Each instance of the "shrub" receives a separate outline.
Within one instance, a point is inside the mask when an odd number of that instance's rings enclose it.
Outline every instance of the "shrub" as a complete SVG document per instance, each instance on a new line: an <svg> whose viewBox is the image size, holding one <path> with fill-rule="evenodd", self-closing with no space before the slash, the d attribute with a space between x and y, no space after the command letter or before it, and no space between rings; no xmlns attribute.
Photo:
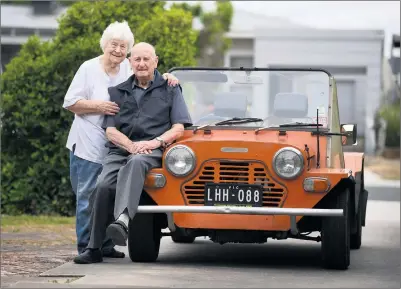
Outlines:
<svg viewBox="0 0 401 289"><path fill-rule="evenodd" d="M380 112L380 116L387 122L386 136L386 140L385 143L386 147L395 147L399 148L400 146L400 102L398 101L399 102L392 105L387 105L382 108Z"/></svg>
<svg viewBox="0 0 401 289"><path fill-rule="evenodd" d="M50 214L73 215L75 210L75 198L72 191L69 178L69 151L65 146L73 115L62 108L64 96L75 73L83 61L101 54L99 40L102 32L110 22L127 20L137 41L147 41L155 45L160 59L160 69L162 73L172 66L191 65L195 63L195 44L196 34L192 27L192 14L177 8L167 11L163 8L165 2L155 1L100 1L98 2L78 2L70 6L65 16L61 18L59 28L52 42L41 43L37 37L31 37L18 54L7 66L1 80L1 87L3 102L1 109L2 119L2 139L1 143L2 173L1 185L3 214Z"/></svg>

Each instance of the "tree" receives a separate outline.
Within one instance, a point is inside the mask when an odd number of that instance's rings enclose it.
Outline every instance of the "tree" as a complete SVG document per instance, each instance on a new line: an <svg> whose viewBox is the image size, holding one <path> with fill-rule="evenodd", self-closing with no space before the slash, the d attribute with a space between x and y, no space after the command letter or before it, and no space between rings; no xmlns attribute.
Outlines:
<svg viewBox="0 0 401 289"><path fill-rule="evenodd" d="M385 105L380 108L378 115L386 121L387 125L386 129L386 133L385 146L389 148L400 148L400 101L398 98L394 103Z"/></svg>
<svg viewBox="0 0 401 289"><path fill-rule="evenodd" d="M192 14L176 7L169 10L164 9L164 2L156 1L99 1L97 2L78 2L71 5L65 16L60 19L59 26L53 41L43 43L35 36L31 37L16 57L11 60L2 76L1 87L3 100L2 111L2 180L1 184L2 196L2 211L7 214L27 213L34 214L47 214L54 213L72 216L75 210L75 203L69 179L69 156L65 144L73 118L71 113L62 108L63 98L74 75L78 68L84 61L101 54L99 43L100 36L107 25L117 20L127 20L135 36L136 42L145 41L155 44L157 53L160 59L160 70L163 74L169 67L195 64L195 50L196 33L192 28Z"/></svg>
<svg viewBox="0 0 401 289"><path fill-rule="evenodd" d="M181 8L192 13L193 17L198 17L203 25L203 27L199 32L196 45L198 49L197 52L197 61L199 66L206 66L210 67L217 66L224 66L224 57L225 53L231 44L231 40L224 35L229 32L233 15L233 7L231 1L216 1L216 11L204 12L201 5L199 3L195 5L190 5L186 3L173 4L172 6Z"/></svg>

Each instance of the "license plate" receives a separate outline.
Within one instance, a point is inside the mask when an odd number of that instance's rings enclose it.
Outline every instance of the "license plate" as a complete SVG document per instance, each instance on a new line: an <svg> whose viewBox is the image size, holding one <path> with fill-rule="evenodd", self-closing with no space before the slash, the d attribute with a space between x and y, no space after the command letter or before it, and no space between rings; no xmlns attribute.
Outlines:
<svg viewBox="0 0 401 289"><path fill-rule="evenodd" d="M263 206L263 187L259 185L219 184L205 184L205 188L204 201L205 206L223 206L227 205L238 206L259 207Z"/></svg>

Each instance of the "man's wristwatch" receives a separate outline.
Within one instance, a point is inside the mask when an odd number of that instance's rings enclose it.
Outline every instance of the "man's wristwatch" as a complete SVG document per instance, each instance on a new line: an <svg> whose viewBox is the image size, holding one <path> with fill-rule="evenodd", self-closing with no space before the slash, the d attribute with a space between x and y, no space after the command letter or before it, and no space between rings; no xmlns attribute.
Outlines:
<svg viewBox="0 0 401 289"><path fill-rule="evenodd" d="M160 137L156 137L155 139L161 143L161 147L165 147L165 143L163 139Z"/></svg>

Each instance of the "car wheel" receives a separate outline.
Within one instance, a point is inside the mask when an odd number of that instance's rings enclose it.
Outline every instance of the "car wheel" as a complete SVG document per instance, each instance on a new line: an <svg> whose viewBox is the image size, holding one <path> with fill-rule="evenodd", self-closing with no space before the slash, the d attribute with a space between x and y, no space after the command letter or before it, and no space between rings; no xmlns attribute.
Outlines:
<svg viewBox="0 0 401 289"><path fill-rule="evenodd" d="M323 217L322 220L321 236L322 242L321 246L323 266L328 269L346 270L350 264L350 221L349 216L350 194L349 190L346 188L341 191L331 192L335 195L332 201L330 208L337 209L344 209L344 216L338 217Z"/></svg>
<svg viewBox="0 0 401 289"><path fill-rule="evenodd" d="M351 249L360 249L362 241L362 210L363 210L362 206L363 200L364 200L363 195L366 191L361 191L361 195L360 195L358 207L358 211L356 215L356 232L350 235L350 245Z"/></svg>
<svg viewBox="0 0 401 289"><path fill-rule="evenodd" d="M153 262L157 260L159 253L161 236L161 229L157 222L155 214L149 213L137 213L134 218L130 221L129 226L128 248L130 259L134 262Z"/></svg>

